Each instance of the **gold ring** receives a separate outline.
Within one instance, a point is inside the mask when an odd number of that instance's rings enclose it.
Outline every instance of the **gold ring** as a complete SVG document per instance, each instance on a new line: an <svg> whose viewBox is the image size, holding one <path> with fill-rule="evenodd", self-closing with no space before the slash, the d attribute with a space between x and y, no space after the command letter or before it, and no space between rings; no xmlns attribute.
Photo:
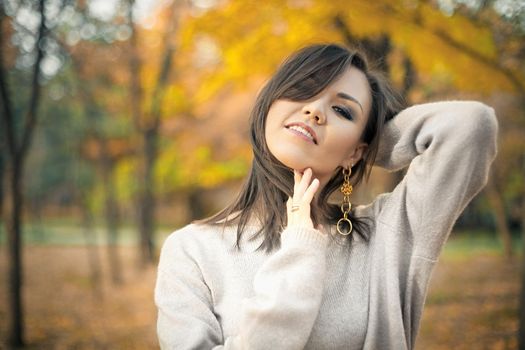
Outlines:
<svg viewBox="0 0 525 350"><path fill-rule="evenodd" d="M299 206L294 206L296 205L292 206L291 211L292 212L298 211L300 208Z"/></svg>
<svg viewBox="0 0 525 350"><path fill-rule="evenodd" d="M348 218L345 217L338 220L336 227L338 233L344 236L348 236L352 231L353 230L353 226L351 222Z"/></svg>

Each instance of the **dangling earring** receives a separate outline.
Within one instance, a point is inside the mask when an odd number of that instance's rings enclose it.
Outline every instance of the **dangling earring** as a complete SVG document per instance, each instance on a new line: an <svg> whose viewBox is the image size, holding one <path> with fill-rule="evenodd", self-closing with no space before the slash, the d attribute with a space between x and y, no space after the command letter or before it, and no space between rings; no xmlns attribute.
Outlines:
<svg viewBox="0 0 525 350"><path fill-rule="evenodd" d="M348 217L348 214L352 208L349 197L352 193L353 187L350 182L351 167L348 168L343 168L343 174L344 180L340 190L343 196L343 200L341 205L341 209L343 216L337 223L336 227L339 234L346 236L352 233L353 227L352 223Z"/></svg>

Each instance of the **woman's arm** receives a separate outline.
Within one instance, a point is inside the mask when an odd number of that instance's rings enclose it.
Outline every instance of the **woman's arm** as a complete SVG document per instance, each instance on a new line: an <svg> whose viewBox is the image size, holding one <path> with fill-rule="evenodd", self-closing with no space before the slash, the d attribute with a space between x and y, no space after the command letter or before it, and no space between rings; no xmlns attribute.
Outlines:
<svg viewBox="0 0 525 350"><path fill-rule="evenodd" d="M327 237L315 229L294 227L283 230L281 249L267 260L258 271L254 280L254 297L240 301L238 305L231 305L239 308L240 328L235 336L223 339L221 328L213 310L212 294L202 275L200 266L193 256L191 244L178 239L178 233L171 235L163 246L159 265L155 299L159 311L157 328L160 345L164 349L302 349L307 341L319 309L322 295L325 269L325 256Z"/></svg>
<svg viewBox="0 0 525 350"><path fill-rule="evenodd" d="M213 312L211 292L204 280L197 260L194 256L194 249L188 240L188 235L199 234L188 230L196 230L191 225L181 230L172 233L166 240L162 247L157 274L157 279L154 298L158 309L157 330L160 347L164 349L209 349L222 342L222 334L220 325Z"/></svg>
<svg viewBox="0 0 525 350"><path fill-rule="evenodd" d="M490 165L496 155L497 122L493 109L479 102L466 102L452 101L418 105L405 109L387 124L381 140L376 164L390 170L399 170L409 165L407 173L402 181L383 203L381 220L387 221L396 216L406 216L406 226L407 237L414 245L414 254L431 259L436 258L454 223L467 204L481 189L487 181Z"/></svg>

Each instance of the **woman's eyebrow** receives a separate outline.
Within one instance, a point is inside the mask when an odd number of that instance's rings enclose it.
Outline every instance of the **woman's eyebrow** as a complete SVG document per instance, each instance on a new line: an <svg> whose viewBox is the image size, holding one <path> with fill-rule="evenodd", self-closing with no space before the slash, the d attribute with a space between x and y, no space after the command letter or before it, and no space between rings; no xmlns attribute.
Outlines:
<svg viewBox="0 0 525 350"><path fill-rule="evenodd" d="M345 93L341 92L339 92L338 94L337 92L337 97L352 101L358 104L361 110L362 113L363 111L363 110L362 106L359 101L355 98Z"/></svg>

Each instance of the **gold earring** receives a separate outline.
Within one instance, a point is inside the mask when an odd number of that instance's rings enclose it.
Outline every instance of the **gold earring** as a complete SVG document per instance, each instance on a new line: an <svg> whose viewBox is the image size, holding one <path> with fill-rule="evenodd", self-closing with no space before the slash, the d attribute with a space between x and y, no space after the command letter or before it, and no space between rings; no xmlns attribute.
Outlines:
<svg viewBox="0 0 525 350"><path fill-rule="evenodd" d="M340 235L347 236L352 232L353 228L352 223L348 217L348 213L350 212L352 206L349 197L352 193L353 187L350 182L351 167L347 168L343 168L343 174L344 180L340 190L343 195L343 201L341 205L341 209L343 216L337 223L336 228Z"/></svg>

